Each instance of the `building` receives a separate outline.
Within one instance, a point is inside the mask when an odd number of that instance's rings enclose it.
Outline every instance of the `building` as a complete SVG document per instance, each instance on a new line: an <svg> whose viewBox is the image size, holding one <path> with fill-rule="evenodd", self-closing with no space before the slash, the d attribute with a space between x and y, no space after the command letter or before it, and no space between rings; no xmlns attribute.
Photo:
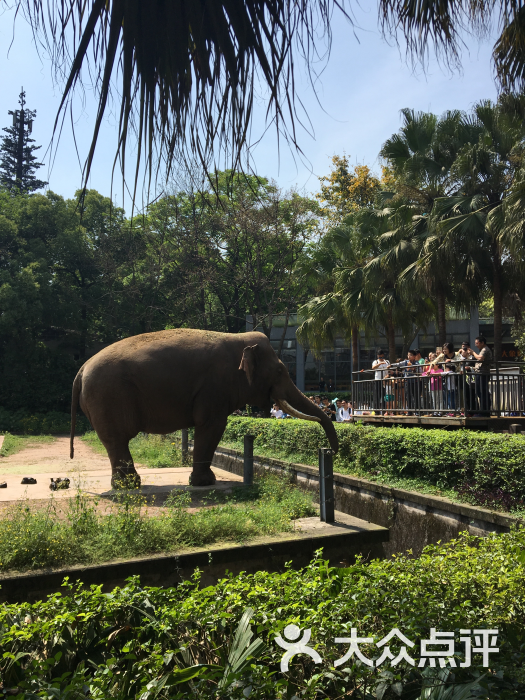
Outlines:
<svg viewBox="0 0 525 700"><path fill-rule="evenodd" d="M286 366L293 380L302 391L318 391L322 376L327 385L330 379L336 391L350 390L353 359L351 344L341 337L336 339L335 348L326 348L319 359L315 358L312 352L300 344L296 337L296 331L299 324L296 314L291 314L286 330L284 317L274 316L270 341L277 353L282 341L281 359ZM447 340L453 343L457 349L465 339L473 346L476 335L484 335L491 347L494 340L494 323L492 318L479 318L478 309L474 307L469 317L448 319L447 324ZM358 370L371 368L378 347L382 347L387 355L388 349L385 337L367 337L362 331L359 340ZM432 322L426 329L415 335L410 347L419 348L424 356L438 347L438 333ZM511 335L512 319L504 319L503 330L502 360L515 360L519 354ZM396 338L396 350L399 358L403 354L403 338L399 334ZM246 316L246 331L253 331L251 316Z"/></svg>

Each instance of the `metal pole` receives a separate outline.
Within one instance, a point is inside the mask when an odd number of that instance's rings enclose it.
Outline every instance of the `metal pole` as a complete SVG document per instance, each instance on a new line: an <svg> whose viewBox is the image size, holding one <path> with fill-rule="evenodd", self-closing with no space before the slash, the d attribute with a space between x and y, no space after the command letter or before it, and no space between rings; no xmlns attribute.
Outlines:
<svg viewBox="0 0 525 700"><path fill-rule="evenodd" d="M467 391L470 387L467 385L466 362L461 363L462 371L462 375L461 379L462 385L462 391L463 395L462 400L462 405L460 405L460 410L462 411L465 418L467 417ZM470 395L469 397L468 405L470 410Z"/></svg>
<svg viewBox="0 0 525 700"><path fill-rule="evenodd" d="M334 487L333 482L333 463L332 450L328 448L319 448L319 455L320 513L320 518L322 522L333 523L335 519Z"/></svg>
<svg viewBox="0 0 525 700"><path fill-rule="evenodd" d="M501 415L501 409L500 386L499 362L499 360L496 363L496 392L497 412L497 416L500 417ZM489 398L487 395L486 401L486 405L489 406ZM489 382L486 384L490 385L490 373L489 376ZM489 407L489 418L491 412ZM488 394L488 388L487 391Z"/></svg>
<svg viewBox="0 0 525 700"><path fill-rule="evenodd" d="M253 447L255 436L250 434L245 434L244 439L244 458L243 481L244 485L253 485Z"/></svg>
<svg viewBox="0 0 525 700"><path fill-rule="evenodd" d="M188 463L188 429L181 429L181 445L182 461L183 465Z"/></svg>

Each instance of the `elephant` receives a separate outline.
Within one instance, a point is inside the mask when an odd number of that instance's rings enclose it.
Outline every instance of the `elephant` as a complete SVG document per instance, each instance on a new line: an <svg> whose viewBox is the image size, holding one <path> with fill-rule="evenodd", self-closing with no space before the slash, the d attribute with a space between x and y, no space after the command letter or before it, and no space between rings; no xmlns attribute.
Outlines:
<svg viewBox="0 0 525 700"><path fill-rule="evenodd" d="M284 364L279 360L266 335L256 332L234 334L192 329L172 329L133 336L111 344L86 361L75 377L72 388L70 458L74 457L74 437L77 406L81 407L108 453L112 470L112 486L116 487L129 479L136 487L140 486L140 478L135 469L128 442L140 432L163 434L194 427L193 470L189 481L195 487L215 484L211 462L227 423L228 416L247 404L259 406L267 416L274 401L282 410L295 417L321 423L334 453L338 451L338 439L331 419L296 388Z"/></svg>

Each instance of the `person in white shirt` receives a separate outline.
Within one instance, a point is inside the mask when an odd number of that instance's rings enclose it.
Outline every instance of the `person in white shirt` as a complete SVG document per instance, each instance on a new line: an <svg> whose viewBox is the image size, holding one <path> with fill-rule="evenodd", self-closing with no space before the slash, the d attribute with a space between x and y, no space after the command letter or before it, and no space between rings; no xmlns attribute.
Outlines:
<svg viewBox="0 0 525 700"><path fill-rule="evenodd" d="M385 359L383 351L384 350L378 349L377 354L377 359L372 364L372 369L375 370L374 399L374 404L373 408L380 411L384 406L383 380L386 374L386 370L390 366L390 362Z"/></svg>
<svg viewBox="0 0 525 700"><path fill-rule="evenodd" d="M336 418L337 422L352 422L352 406L349 401L343 400L342 403L342 407L337 411Z"/></svg>
<svg viewBox="0 0 525 700"><path fill-rule="evenodd" d="M283 418L284 413L283 412L279 407L277 403L274 403L273 407L271 410L271 416L275 418Z"/></svg>

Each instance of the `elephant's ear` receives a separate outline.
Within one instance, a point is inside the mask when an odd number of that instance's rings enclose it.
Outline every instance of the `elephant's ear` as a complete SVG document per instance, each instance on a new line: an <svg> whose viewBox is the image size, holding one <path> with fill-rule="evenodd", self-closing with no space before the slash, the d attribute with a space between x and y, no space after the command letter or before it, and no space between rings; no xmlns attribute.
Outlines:
<svg viewBox="0 0 525 700"><path fill-rule="evenodd" d="M242 359L238 370L243 370L246 374L249 384L251 385L253 380L255 367L256 363L256 351L258 346L256 345L244 347Z"/></svg>

